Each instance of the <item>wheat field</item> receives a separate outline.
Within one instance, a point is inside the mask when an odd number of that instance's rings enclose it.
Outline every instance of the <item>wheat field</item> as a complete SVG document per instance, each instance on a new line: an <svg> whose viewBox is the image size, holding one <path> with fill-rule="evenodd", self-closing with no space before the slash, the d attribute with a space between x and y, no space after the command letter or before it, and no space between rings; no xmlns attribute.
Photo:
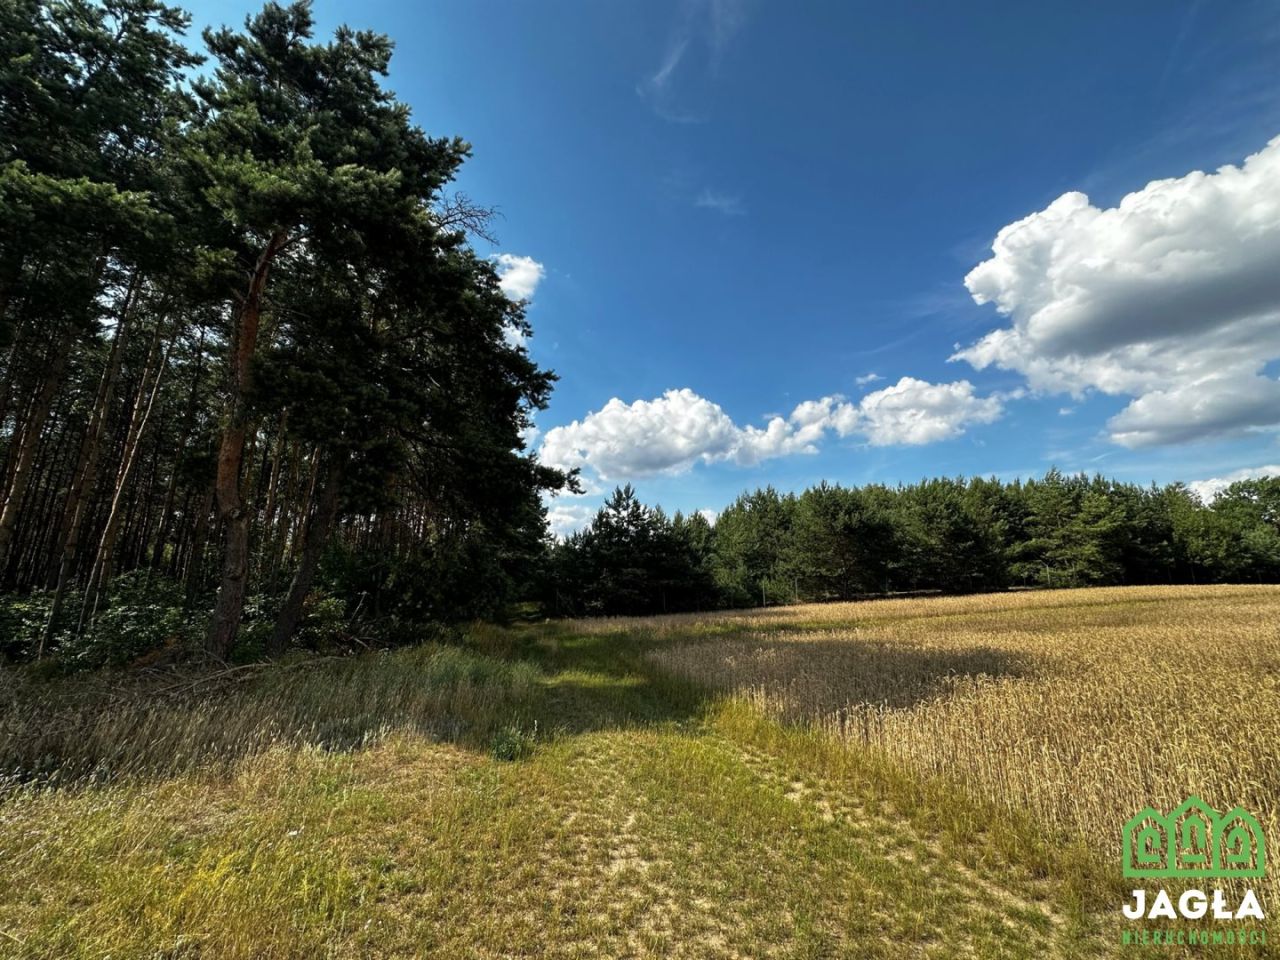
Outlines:
<svg viewBox="0 0 1280 960"><path fill-rule="evenodd" d="M705 636L665 643L649 655L662 668L741 697L779 719L813 725L833 737L878 751L918 773L945 776L973 794L1007 808L1027 812L1054 834L1084 837L1101 859L1117 864L1122 822L1147 805L1168 809L1195 793L1220 810L1239 804L1257 814L1270 838L1280 836L1280 590L1272 585L1193 588L1126 588L901 600L789 608L706 618L671 617L650 628L670 638ZM1275 872L1264 882L1272 903L1280 891Z"/></svg>

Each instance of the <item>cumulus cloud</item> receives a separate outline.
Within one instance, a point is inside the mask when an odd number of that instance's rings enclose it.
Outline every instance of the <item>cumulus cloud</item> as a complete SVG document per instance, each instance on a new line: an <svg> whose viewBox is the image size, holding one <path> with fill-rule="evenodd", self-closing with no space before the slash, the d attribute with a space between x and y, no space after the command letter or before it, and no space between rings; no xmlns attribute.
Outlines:
<svg viewBox="0 0 1280 960"><path fill-rule="evenodd" d="M492 257L496 264L500 288L506 297L514 301L530 301L545 274L545 267L531 257L502 253ZM508 324L504 328L504 337L512 346L523 347L527 344L528 336L525 331L513 325Z"/></svg>
<svg viewBox="0 0 1280 960"><path fill-rule="evenodd" d="M500 288L509 299L523 301L531 300L537 288L545 275L545 267L532 257L501 253L494 257L497 267Z"/></svg>
<svg viewBox="0 0 1280 960"><path fill-rule="evenodd" d="M738 430L720 407L687 389L667 391L663 397L651 401L639 400L629 405L614 397L603 408L565 426L556 427L547 432L540 455L544 462L564 469L592 466L603 478L643 475L685 469L700 458L715 459L726 456L733 446Z"/></svg>
<svg viewBox="0 0 1280 960"><path fill-rule="evenodd" d="M871 372L854 378L857 386L865 386L883 379L880 375L874 372Z"/></svg>
<svg viewBox="0 0 1280 960"><path fill-rule="evenodd" d="M559 538L563 538L585 527L596 515L599 508L581 503L565 503L557 502L548 506L547 514L548 526L552 534Z"/></svg>
<svg viewBox="0 0 1280 960"><path fill-rule="evenodd" d="M904 376L897 384L866 395L859 404L860 422L853 428L865 434L871 445L921 445L953 438L962 434L968 425L994 422L1002 413L1002 404L998 396L980 397L975 394L972 384L965 380L944 384L934 384Z"/></svg>
<svg viewBox="0 0 1280 960"><path fill-rule="evenodd" d="M1251 427L1267 427L1280 421L1280 382L1245 370L1228 370L1218 374L1208 374L1193 381L1163 390L1153 390L1140 396L1109 421L1112 440L1125 446L1140 447L1197 440L1210 436L1229 436Z"/></svg>
<svg viewBox="0 0 1280 960"><path fill-rule="evenodd" d="M904 376L896 385L868 394L855 404L836 394L798 404L787 417L774 416L762 427L736 424L720 406L687 388L667 391L661 398L625 403L616 397L581 420L547 431L541 449L542 461L561 468L588 468L604 480L683 472L698 463L731 462L744 466L779 457L816 453L823 438L831 432L841 437L860 436L871 445L920 445L960 436L970 424L994 422L1003 412L999 397L978 397L968 380L939 385Z"/></svg>
<svg viewBox="0 0 1280 960"><path fill-rule="evenodd" d="M1229 473L1222 477L1217 477L1199 480L1188 483L1188 488L1204 502L1209 503L1234 482L1242 480L1275 476L1280 476L1280 464L1271 464L1262 466L1242 469Z"/></svg>
<svg viewBox="0 0 1280 960"><path fill-rule="evenodd" d="M1106 210L1093 206L1082 192L1065 193L1048 207L1000 230L993 246L993 256L970 271L964 282L976 303L991 303L1012 322L952 356L982 369L992 366L1021 373L1033 389L1079 396L1092 389L1132 400L1108 425L1113 441L1132 448L1226 436L1280 424L1280 383L1264 374L1268 363L1280 357L1280 145L1279 136L1240 165L1153 182Z"/></svg>

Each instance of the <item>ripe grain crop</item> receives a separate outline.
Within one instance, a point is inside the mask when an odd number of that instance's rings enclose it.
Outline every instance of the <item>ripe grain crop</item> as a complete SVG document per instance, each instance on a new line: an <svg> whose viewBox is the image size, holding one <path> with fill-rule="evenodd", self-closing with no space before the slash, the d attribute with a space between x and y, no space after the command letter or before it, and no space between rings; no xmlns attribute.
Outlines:
<svg viewBox="0 0 1280 960"><path fill-rule="evenodd" d="M1258 815L1272 844L1280 843L1280 587L1224 586L1196 588L1125 588L900 600L787 608L703 617L667 618L648 627L663 643L649 656L667 670L742 698L781 720L813 726L857 748L879 752L916 773L946 777L973 796L1036 817L1050 835L1085 839L1103 861L1119 865L1121 827L1132 814L1149 805L1168 810L1193 793L1222 811L1239 804ZM1280 874L1273 870L1262 885L1270 903L1280 902Z"/></svg>

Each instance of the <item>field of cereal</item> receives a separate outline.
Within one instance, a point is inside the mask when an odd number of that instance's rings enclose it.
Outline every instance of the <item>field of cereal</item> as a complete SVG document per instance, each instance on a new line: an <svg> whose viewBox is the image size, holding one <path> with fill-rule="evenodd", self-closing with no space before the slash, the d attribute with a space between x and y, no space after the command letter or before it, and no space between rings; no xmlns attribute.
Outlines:
<svg viewBox="0 0 1280 960"><path fill-rule="evenodd" d="M744 698L779 719L810 725L860 748L872 748L918 773L949 777L972 794L1011 809L1027 811L1052 831L1083 837L1102 859L1117 857L1121 824L1148 804L1167 811L1194 793L1221 811L1238 804L1258 815L1268 836L1280 838L1280 589L1272 586L1095 589L794 607L713 618L673 618L663 629L689 637L650 654L663 668ZM1280 889L1273 872L1265 887L1274 901ZM708 629L722 635L699 639Z"/></svg>

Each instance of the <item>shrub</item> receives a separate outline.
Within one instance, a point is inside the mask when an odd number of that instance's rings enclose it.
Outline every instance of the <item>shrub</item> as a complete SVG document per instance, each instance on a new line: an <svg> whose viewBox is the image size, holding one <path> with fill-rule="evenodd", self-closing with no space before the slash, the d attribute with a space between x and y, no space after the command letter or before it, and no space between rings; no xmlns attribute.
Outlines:
<svg viewBox="0 0 1280 960"><path fill-rule="evenodd" d="M60 662L69 669L76 670L123 665L162 648L186 645L197 631L195 624L183 608L181 586L174 581L142 571L135 571L115 579L107 605L98 611L91 625L78 637L68 626L59 631L54 651Z"/></svg>
<svg viewBox="0 0 1280 960"><path fill-rule="evenodd" d="M537 724L535 720L531 728L526 729L520 723L513 723L499 730L494 737L491 750L493 756L496 760L510 762L526 758L533 753L537 736Z"/></svg>
<svg viewBox="0 0 1280 960"><path fill-rule="evenodd" d="M10 660L20 660L30 657L38 644L40 635L47 622L52 594L42 591L26 595L10 595L0 596L0 656Z"/></svg>

